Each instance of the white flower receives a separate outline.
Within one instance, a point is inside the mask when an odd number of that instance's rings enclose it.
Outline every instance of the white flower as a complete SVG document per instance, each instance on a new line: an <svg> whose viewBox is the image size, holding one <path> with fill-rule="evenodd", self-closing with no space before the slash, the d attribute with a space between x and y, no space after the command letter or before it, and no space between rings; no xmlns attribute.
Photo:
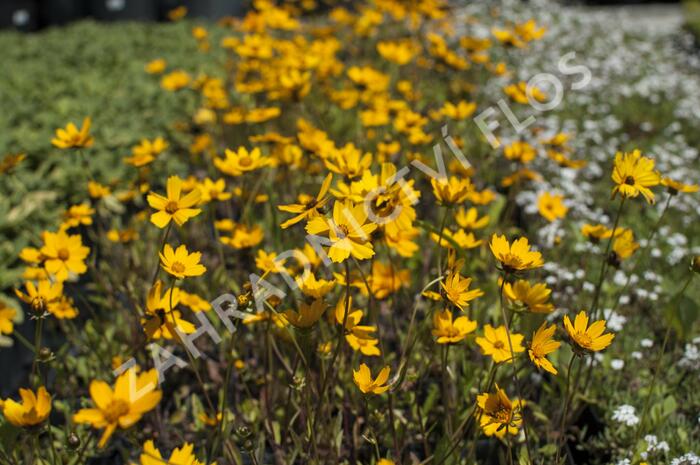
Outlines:
<svg viewBox="0 0 700 465"><path fill-rule="evenodd" d="M614 359L610 361L610 363L611 367L615 370L621 370L624 366L624 360L620 359Z"/></svg>
<svg viewBox="0 0 700 465"><path fill-rule="evenodd" d="M613 413L612 419L620 423L622 423L628 426L634 426L638 424L640 420L636 415L634 406L629 405L625 404L618 407Z"/></svg>
<svg viewBox="0 0 700 465"><path fill-rule="evenodd" d="M645 348L650 348L654 346L653 340L652 340L648 338L645 338L640 341L640 345Z"/></svg>

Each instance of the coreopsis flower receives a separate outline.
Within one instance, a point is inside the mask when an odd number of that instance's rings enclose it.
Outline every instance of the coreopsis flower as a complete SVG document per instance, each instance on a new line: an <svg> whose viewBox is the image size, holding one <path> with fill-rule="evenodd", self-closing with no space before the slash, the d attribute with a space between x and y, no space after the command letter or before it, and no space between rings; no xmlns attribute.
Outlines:
<svg viewBox="0 0 700 465"><path fill-rule="evenodd" d="M31 281L26 281L25 286L26 294L16 288L15 293L21 300L30 305L31 310L39 317L50 311L52 306L59 302L63 294L63 284L60 282L52 282L46 279L42 279L36 285Z"/></svg>
<svg viewBox="0 0 700 465"><path fill-rule="evenodd" d="M177 338L176 327L181 333L188 334L193 333L196 329L194 325L186 320L182 319L181 314L176 308L180 303L180 297L181 289L174 287L162 292L163 286L163 282L158 279L149 291L146 301L145 316L141 322L149 339L170 339Z"/></svg>
<svg viewBox="0 0 700 465"><path fill-rule="evenodd" d="M183 19L188 13L188 8L185 6L179 6L170 10L167 14L167 18L171 21L177 21Z"/></svg>
<svg viewBox="0 0 700 465"><path fill-rule="evenodd" d="M528 143L523 141L515 141L504 147L504 156L509 160L514 160L524 164L527 164L536 158L537 153L534 147Z"/></svg>
<svg viewBox="0 0 700 465"><path fill-rule="evenodd" d="M132 156L124 158L124 162L136 167L142 167L151 163L161 153L168 148L168 144L162 137L158 137L154 140L142 139L139 144L132 148Z"/></svg>
<svg viewBox="0 0 700 465"><path fill-rule="evenodd" d="M133 241L139 238L138 232L133 229L118 230L116 229L110 229L106 234L107 239L111 242L125 244Z"/></svg>
<svg viewBox="0 0 700 465"><path fill-rule="evenodd" d="M518 305L523 306L529 311L536 313L551 313L554 309L554 305L548 301L552 291L545 283L538 283L531 285L527 280L518 280L512 284L508 282L503 283L503 292L508 300Z"/></svg>
<svg viewBox="0 0 700 465"><path fill-rule="evenodd" d="M95 212L88 203L82 203L80 204L71 206L63 215L64 222L63 220L62 226L65 230L83 225L87 226L93 224L92 216Z"/></svg>
<svg viewBox="0 0 700 465"><path fill-rule="evenodd" d="M433 192L438 202L444 205L451 205L463 203L467 198L469 193L473 190L473 186L468 178L458 178L453 176L449 178L432 178L431 181Z"/></svg>
<svg viewBox="0 0 700 465"><path fill-rule="evenodd" d="M477 209L472 207L467 210L460 207L455 215L455 219L459 226L467 230L475 230L485 228L489 223L490 217L487 215L480 217Z"/></svg>
<svg viewBox="0 0 700 465"><path fill-rule="evenodd" d="M636 197L640 194L652 205L655 201L654 193L648 188L658 185L661 181L660 175L654 169L655 163L653 159L642 156L640 150L635 150L632 152L624 153L618 152L615 157L612 179L615 183L612 193L614 198L618 193L624 198L632 198Z"/></svg>
<svg viewBox="0 0 700 465"><path fill-rule="evenodd" d="M498 236L497 234L493 234L489 246L494 256L500 263L503 270L508 273L528 270L543 266L544 262L540 252L530 250L530 245L528 239L524 237L520 237L510 244L505 235Z"/></svg>
<svg viewBox="0 0 700 465"><path fill-rule="evenodd" d="M511 187L509 186L520 184L526 181L538 181L542 178L540 174L530 169L526 168L520 168L514 173L503 178L501 182L501 186L506 187Z"/></svg>
<svg viewBox="0 0 700 465"><path fill-rule="evenodd" d="M177 91L182 89L186 87L190 84L191 80L190 75L186 71L182 70L175 70L167 74L162 77L160 83L162 88L169 91Z"/></svg>
<svg viewBox="0 0 700 465"><path fill-rule="evenodd" d="M225 158L214 158L214 164L221 172L230 176L240 176L244 174L267 166L271 163L271 159L262 155L260 149L256 147L249 152L245 147L239 147L237 151L225 149Z"/></svg>
<svg viewBox="0 0 700 465"><path fill-rule="evenodd" d="M194 448L193 444L189 443L185 443L180 447L174 449L168 459L163 458L160 451L156 448L152 440L148 440L143 445L143 452L140 456L140 465L163 465L167 464L178 465L205 465L205 463L198 460L193 452ZM216 419L214 419L213 427L217 424ZM215 462L210 465L216 465ZM133 463L130 465L137 465Z"/></svg>
<svg viewBox="0 0 700 465"><path fill-rule="evenodd" d="M354 179L360 177L365 171L369 169L372 161L372 157L371 153L367 153L363 154L353 143L349 143L340 148L333 149L329 155L324 159L325 166L331 171L341 175L349 179Z"/></svg>
<svg viewBox="0 0 700 465"><path fill-rule="evenodd" d="M230 236L224 236L220 237L220 241L224 244L237 249L242 249L254 247L260 244L264 237L264 230L258 225L249 226L241 223L233 225L229 230L230 232Z"/></svg>
<svg viewBox="0 0 700 465"><path fill-rule="evenodd" d="M670 195L676 195L679 193L694 193L700 191L700 186L693 184L685 184L667 177L661 178L661 184L666 187Z"/></svg>
<svg viewBox="0 0 700 465"><path fill-rule="evenodd" d="M90 117L85 117L81 129L79 130L74 123L70 122L65 128L58 128L55 132L55 138L52 139L52 145L58 148L64 149L79 148L87 148L93 146L93 137L89 135L89 131L91 123Z"/></svg>
<svg viewBox="0 0 700 465"><path fill-rule="evenodd" d="M17 315L17 310L9 306L4 302L0 299L0 334L9 335L13 333L14 329L14 321Z"/></svg>
<svg viewBox="0 0 700 465"><path fill-rule="evenodd" d="M312 326L320 319L327 307L326 303L321 299L316 299L310 304L303 302L300 303L299 312L291 309L285 311L284 315L290 324L298 328L308 328Z"/></svg>
<svg viewBox="0 0 700 465"><path fill-rule="evenodd" d="M476 337L476 343L481 347L483 355L490 355L495 363L499 363L503 362L512 363L511 349L508 340L508 332L504 324L494 329L490 324L486 324L484 328L484 337ZM525 349L522 345L523 335L515 333L510 333L510 341L512 345L513 356L517 353L522 353Z"/></svg>
<svg viewBox="0 0 700 465"><path fill-rule="evenodd" d="M442 289L443 289L448 300L462 310L469 305L469 302L479 297L485 295L481 289L469 289L472 279L470 278L463 278L459 272L452 272L441 284Z"/></svg>
<svg viewBox="0 0 700 465"><path fill-rule="evenodd" d="M467 232L463 229L460 229L453 233L448 229L444 229L442 233L442 237L437 233L431 233L430 238L443 247L449 248L453 248L453 243L463 249L470 249L478 247L484 242L475 238L474 232Z"/></svg>
<svg viewBox="0 0 700 465"><path fill-rule="evenodd" d="M329 199L328 192L332 179L332 174L329 173L324 180L318 194L314 197L304 194L299 196L300 203L296 204L281 205L277 206L279 210L297 215L282 223L279 227L285 229L304 220L320 215L319 210L323 208L327 203Z"/></svg>
<svg viewBox="0 0 700 465"><path fill-rule="evenodd" d="M199 189L195 188L184 196L181 195L182 191L183 180L177 176L170 176L167 181L166 190L167 195L165 197L154 192L150 192L147 198L149 205L158 211L152 214L150 219L153 224L162 229L166 227L173 219L177 225L181 226L190 219L198 215L202 210L193 207L200 201L201 193Z"/></svg>
<svg viewBox="0 0 700 465"><path fill-rule="evenodd" d="M599 224L595 225L585 224L581 227L581 234L592 242L597 243L602 239L606 239L610 238L613 234L613 230L608 228L603 225ZM617 228L614 232L616 237L622 234L625 231L621 228Z"/></svg>
<svg viewBox="0 0 700 465"><path fill-rule="evenodd" d="M26 153L20 153L16 154L8 154L3 157L0 161L0 174L5 174L9 173L17 167L26 157Z"/></svg>
<svg viewBox="0 0 700 465"><path fill-rule="evenodd" d="M335 286L336 282L332 280L319 279L311 272L307 272L296 278L296 281L302 293L315 299L320 299L331 291Z"/></svg>
<svg viewBox="0 0 700 465"><path fill-rule="evenodd" d="M440 110L441 115L457 121L461 120L465 120L471 116L475 112L477 107L476 103L475 103L462 100L454 104L450 102L446 102Z"/></svg>
<svg viewBox="0 0 700 465"><path fill-rule="evenodd" d="M549 96L536 86L530 86L525 82L522 81L515 84L508 85L503 89L505 94L509 96L513 100L518 103L524 104L528 104L530 98L538 102L545 102Z"/></svg>
<svg viewBox="0 0 700 465"><path fill-rule="evenodd" d="M555 351L560 347L561 343L552 338L556 330L556 325L552 325L548 327L545 321L533 334L532 340L528 349L528 354L532 362L538 367L555 375L557 374L557 370L546 356Z"/></svg>
<svg viewBox="0 0 700 465"><path fill-rule="evenodd" d="M147 63L144 67L145 71L149 74L160 74L166 70L167 64L166 60L158 58L160 59L154 59Z"/></svg>
<svg viewBox="0 0 700 465"><path fill-rule="evenodd" d="M72 319L78 316L78 311L74 304L73 299L65 296L62 296L58 301L48 307L48 311L54 316L58 319Z"/></svg>
<svg viewBox="0 0 700 465"><path fill-rule="evenodd" d="M284 265L285 259L278 259L276 252L267 252L261 249L257 253L255 260L256 267L266 273L279 273L286 272Z"/></svg>
<svg viewBox="0 0 700 465"><path fill-rule="evenodd" d="M190 277L200 276L206 272L206 267L200 263L201 256L201 252L197 252L189 253L185 244L181 244L175 251L169 244L165 244L163 251L159 253L162 268L171 275L179 279Z"/></svg>
<svg viewBox="0 0 700 465"><path fill-rule="evenodd" d="M377 43L377 51L386 60L399 65L404 65L409 63L415 56L417 52L416 46L409 41L405 40L403 41L381 41Z"/></svg>
<svg viewBox="0 0 700 465"><path fill-rule="evenodd" d="M137 375L137 367L132 367L117 378L113 390L106 382L99 380L93 380L90 384L90 394L95 408L80 409L73 417L73 422L88 424L97 429L105 429L98 444L100 448L104 447L109 439L117 428L126 429L137 423L144 414L155 408L162 396L162 391L158 390L158 375L155 368ZM135 393L139 397L132 397Z"/></svg>
<svg viewBox="0 0 700 465"><path fill-rule="evenodd" d="M21 400L20 402L10 399L0 400L0 408L6 420L11 424L18 427L29 427L38 425L44 422L48 417L52 408L52 403L50 395L44 386L40 386L36 393L30 389L19 388Z"/></svg>
<svg viewBox="0 0 700 465"><path fill-rule="evenodd" d="M69 273L82 274L87 271L87 267L84 261L90 252L90 249L82 244L82 237L79 235L69 235L64 231L60 231L53 233L45 231L43 235L44 244L40 250L45 260L44 267L48 273L55 277L56 280L62 282L68 279Z"/></svg>
<svg viewBox="0 0 700 465"><path fill-rule="evenodd" d="M589 318L583 309L576 315L573 325L567 315L564 316L564 326L575 348L585 352L593 352L602 351L610 345L615 336L613 333L604 333L606 326L606 320L599 320L589 325Z"/></svg>
<svg viewBox="0 0 700 465"><path fill-rule="evenodd" d="M538 198L538 210L541 216L542 216L551 223L557 219L564 218L568 212L568 208L563 201L564 197L560 194L555 194L553 195L548 192L543 192Z"/></svg>
<svg viewBox="0 0 700 465"><path fill-rule="evenodd" d="M205 178L198 186L199 189L202 195L200 201L203 204L215 201L225 201L230 199L233 194L226 191L226 184L224 179L219 179L215 181L209 178Z"/></svg>
<svg viewBox="0 0 700 465"><path fill-rule="evenodd" d="M352 297L350 297L347 303L344 296L337 303L334 314L336 322L341 325L345 324L346 340L354 351L359 351L366 356L379 356L381 353L378 347L379 340L373 336L377 329L375 326L365 325L360 325L361 321L364 316L362 310L352 309Z"/></svg>
<svg viewBox="0 0 700 465"><path fill-rule="evenodd" d="M334 262L341 263L351 256L359 260L371 258L375 254L370 238L373 231L377 228L376 224L367 222L367 216L363 204L354 205L350 202L335 202L332 219L319 216L310 219L305 230L310 234L328 234L331 243L328 253L329 258Z"/></svg>
<svg viewBox="0 0 700 465"><path fill-rule="evenodd" d="M353 378L355 383L364 394L373 394L378 395L387 391L391 387L386 384L388 380L390 372L390 367L386 366L380 371L375 379L372 379L371 371L366 364L362 363L357 371L353 370Z"/></svg>
<svg viewBox="0 0 700 465"><path fill-rule="evenodd" d="M623 229L620 234L615 237L612 248L618 258L622 260L629 258L641 245L634 240L634 232L630 229Z"/></svg>
<svg viewBox="0 0 700 465"><path fill-rule="evenodd" d="M508 434L514 435L518 434L519 429L522 424L522 416L521 412L524 406L525 402L518 399L510 400L505 391L496 384L496 393L481 393L477 398L477 404L481 412L480 421L480 425L482 429L487 436L494 436L501 438Z"/></svg>
<svg viewBox="0 0 700 465"><path fill-rule="evenodd" d="M94 181L89 181L87 187L88 193L90 197L96 199L100 199L109 196L111 193L111 189L107 186L106 186Z"/></svg>
<svg viewBox="0 0 700 465"><path fill-rule="evenodd" d="M466 316L460 316L454 319L452 311L448 309L444 309L443 311L435 312L433 319L433 328L432 333L437 339L437 344L454 344L466 338L468 334L474 331L477 327L477 323L471 320Z"/></svg>

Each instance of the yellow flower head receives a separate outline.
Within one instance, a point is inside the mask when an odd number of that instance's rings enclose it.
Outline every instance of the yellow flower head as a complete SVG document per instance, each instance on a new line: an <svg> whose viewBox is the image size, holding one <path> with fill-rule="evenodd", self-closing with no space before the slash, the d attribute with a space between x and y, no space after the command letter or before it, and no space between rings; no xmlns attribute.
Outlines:
<svg viewBox="0 0 700 465"><path fill-rule="evenodd" d="M143 452L140 456L140 465L163 465L167 464L178 465L205 465L204 462L199 461L194 454L194 446L190 443L185 443L179 448L175 448L168 459L163 458L160 451L156 448L152 440L147 440L143 446ZM213 427L217 424L215 418ZM210 465L216 465L215 462Z"/></svg>
<svg viewBox="0 0 700 465"><path fill-rule="evenodd" d="M685 184L667 177L665 177L661 180L661 184L666 187L670 195L676 195L679 193L694 193L700 191L700 186L693 184Z"/></svg>
<svg viewBox="0 0 700 465"><path fill-rule="evenodd" d="M550 296L552 291L543 283L538 283L531 285L527 280L518 280L512 284L506 281L503 285L503 293L510 301L525 306L527 310L536 313L551 313L554 309L554 305L548 302Z"/></svg>
<svg viewBox="0 0 700 465"><path fill-rule="evenodd" d="M137 423L145 413L155 408L162 396L162 391L158 390L158 375L155 369L137 375L137 367L132 367L120 375L117 379L113 390L105 381L93 380L90 384L90 392L95 408L80 409L73 417L73 421L77 423L86 423L97 429L105 429L98 444L100 448L104 447L111 436L117 428L126 429Z"/></svg>
<svg viewBox="0 0 700 465"><path fill-rule="evenodd" d="M633 152L625 153L618 152L615 157L612 179L616 184L612 192L614 197L618 193L624 198L631 198L636 197L641 193L649 204L655 203L654 193L648 188L658 185L661 181L660 176L654 169L655 163L653 159L642 156L640 150L634 150Z"/></svg>
<svg viewBox="0 0 700 465"><path fill-rule="evenodd" d="M13 425L19 427L28 427L37 425L43 423L48 417L52 407L51 402L51 397L44 386L40 386L36 393L29 389L20 388L19 392L21 399L21 403L9 398L0 402L0 407L6 420Z"/></svg>
<svg viewBox="0 0 700 465"><path fill-rule="evenodd" d="M200 276L206 272L206 267L200 263L201 256L201 252L194 252L190 254L187 249L186 245L180 245L175 251L169 244L165 244L163 252L159 253L162 268L168 273L176 278L181 279L188 277Z"/></svg>
<svg viewBox="0 0 700 465"><path fill-rule="evenodd" d="M366 364L362 363L357 371L353 370L353 378L355 383L362 392L366 394L374 394L378 395L387 391L390 386L386 385L390 372L390 367L386 366L382 369L374 380L372 378L371 372L369 368Z"/></svg>
<svg viewBox="0 0 700 465"><path fill-rule="evenodd" d="M36 286L31 280L25 283L26 294L16 289L15 293L21 300L30 305L31 309L37 316L41 316L48 311L49 313L53 305L57 304L63 294L63 284L60 282L53 283L49 280L43 279Z"/></svg>
<svg viewBox="0 0 700 465"><path fill-rule="evenodd" d="M613 233L613 230L608 228L601 224L593 225L588 224L584 224L581 228L581 233L588 239L592 242L598 242L602 239L607 239L611 237ZM616 237L622 234L625 231L621 228L617 228L615 231L615 235Z"/></svg>
<svg viewBox="0 0 700 465"><path fill-rule="evenodd" d="M324 160L326 167L333 172L344 176L349 179L354 179L360 177L363 173L369 169L372 161L372 157L371 153L367 153L363 154L353 143L349 143L340 148L331 150L331 152Z"/></svg>
<svg viewBox="0 0 700 465"><path fill-rule="evenodd" d="M371 241L371 234L378 228L376 224L368 222L366 213L363 204L354 205L350 202L335 202L333 210L333 217L329 220L324 217L318 216L313 218L307 223L306 230L309 234L328 234L331 244L327 255L333 262L341 263L351 256L359 260L371 258L375 253Z"/></svg>
<svg viewBox="0 0 700 465"><path fill-rule="evenodd" d="M87 271L87 267L84 261L89 254L90 249L82 245L82 239L80 235L68 235L65 231L60 231L56 233L44 232L43 237L44 245L40 250L45 259L44 266L47 272L55 277L56 280L62 282L68 279L69 273L82 274Z"/></svg>
<svg viewBox="0 0 700 465"><path fill-rule="evenodd" d="M477 398L477 404L482 413L480 417L480 425L482 429L487 436L496 436L500 439L507 434L516 435L522 423L521 411L524 406L525 402L517 399L511 401L503 389L496 385L496 393L481 393Z"/></svg>
<svg viewBox="0 0 700 465"><path fill-rule="evenodd" d="M531 343L528 349L528 354L532 362L539 368L556 375L557 371L551 362L545 357L549 354L555 351L560 347L561 343L552 338L556 330L556 325L552 325L548 327L545 321L533 335Z"/></svg>
<svg viewBox="0 0 700 465"><path fill-rule="evenodd" d="M70 122L65 128L58 128L55 132L55 138L52 139L52 143L55 147L63 149L78 148L87 148L93 146L93 137L89 135L89 131L91 123L90 117L84 118L82 128L79 130L74 123Z"/></svg>
<svg viewBox="0 0 700 465"><path fill-rule="evenodd" d="M63 215L64 219L62 226L63 226L67 229L77 227L81 225L90 225L93 223L92 216L95 212L88 203L83 203L71 206Z"/></svg>
<svg viewBox="0 0 700 465"><path fill-rule="evenodd" d="M613 250L618 258L622 260L629 258L641 245L634 240L634 232L630 229L620 230L620 235L616 234L613 244Z"/></svg>
<svg viewBox="0 0 700 465"><path fill-rule="evenodd" d="M132 148L132 157L125 157L124 162L136 167L142 167L151 163L161 153L168 147L168 144L161 136L151 141L147 139L142 139L139 144Z"/></svg>
<svg viewBox="0 0 700 465"><path fill-rule="evenodd" d="M526 164L534 160L537 154L535 148L527 142L519 141L514 141L514 142L504 147L504 156L509 160L514 160L524 164Z"/></svg>
<svg viewBox="0 0 700 465"><path fill-rule="evenodd" d="M269 165L271 161L268 157L264 157L261 153L259 148L256 147L249 152L245 147L239 147L237 151L225 149L225 158L214 158L214 164L221 172L230 176L240 176L245 173L250 172Z"/></svg>
<svg viewBox="0 0 700 465"><path fill-rule="evenodd" d="M301 301L299 312L290 309L285 311L284 314L285 318L289 321L289 323L298 328L308 328L314 325L321 317L327 307L325 303L322 299L316 299L311 304L307 304Z"/></svg>
<svg viewBox="0 0 700 465"><path fill-rule="evenodd" d="M449 301L462 310L467 306L470 301L484 295L483 291L477 289L469 290L472 280L471 278L463 278L458 272L454 272L447 277L444 283L441 283L441 286L444 291L446 296Z"/></svg>
<svg viewBox="0 0 700 465"><path fill-rule="evenodd" d="M4 334L9 335L13 333L14 329L14 321L17 315L17 310L9 306L4 302L0 299L0 334Z"/></svg>
<svg viewBox="0 0 700 465"><path fill-rule="evenodd" d="M499 236L495 234L492 237L489 245L494 256L500 263L504 271L511 272L523 271L540 267L545 265L540 252L531 251L529 242L527 238L521 237L514 241L511 245L504 235Z"/></svg>
<svg viewBox="0 0 700 465"><path fill-rule="evenodd" d="M158 211L151 215L151 222L159 228L165 228L173 219L177 225L181 226L191 218L198 215L201 211L200 209L192 208L200 202L201 194L200 190L196 188L184 196L181 196L183 183L182 179L177 176L170 176L167 181L167 197L152 192L148 194L147 200L150 206Z"/></svg>
<svg viewBox="0 0 700 465"><path fill-rule="evenodd" d="M434 313L433 320L433 327L432 334L437 337L437 344L453 344L465 339L468 334L474 331L477 327L477 323L471 320L466 316L460 316L453 320L452 310L446 309L445 310Z"/></svg>
<svg viewBox="0 0 700 465"><path fill-rule="evenodd" d="M563 201L564 197L560 194L553 195L548 192L545 192L538 197L538 210L541 215L550 222L552 222L560 218L564 218L568 211L568 207L566 207Z"/></svg>
<svg viewBox="0 0 700 465"><path fill-rule="evenodd" d="M473 187L470 180L467 178L458 178L454 176L448 178L432 178L431 183L434 194L439 203L446 205L460 204L468 198L469 193L473 191Z"/></svg>
<svg viewBox="0 0 700 465"><path fill-rule="evenodd" d="M335 285L335 281L322 279L318 279L312 272L307 272L296 278L296 282L303 294L316 299L320 299L331 291Z"/></svg>
<svg viewBox="0 0 700 465"><path fill-rule="evenodd" d="M277 206L279 210L295 214L294 217L284 222L280 225L283 230L305 219L309 219L314 217L320 215L319 210L323 208L327 203L329 199L327 194L332 180L332 174L329 173L324 180L320 189L316 197L309 196L299 197L304 201L298 204L281 205Z"/></svg>
<svg viewBox="0 0 700 465"><path fill-rule="evenodd" d="M472 207L467 210L460 208L455 215L455 219L461 228L468 230L475 230L484 228L489 224L490 218L487 214L479 219L479 214L477 208Z"/></svg>
<svg viewBox="0 0 700 465"><path fill-rule="evenodd" d="M508 342L508 332L504 325L494 328L488 324L484 328L484 337L476 337L476 343L481 347L483 355L490 355L495 363L499 363L503 362L512 363L511 349ZM511 333L510 338L513 354L520 353L525 350L522 343L524 336L516 333Z"/></svg>
<svg viewBox="0 0 700 465"><path fill-rule="evenodd" d="M602 351L610 345L615 336L613 333L604 333L606 326L606 320L599 320L588 326L589 318L583 310L576 315L573 325L567 315L564 316L564 326L575 347L583 351L592 352Z"/></svg>

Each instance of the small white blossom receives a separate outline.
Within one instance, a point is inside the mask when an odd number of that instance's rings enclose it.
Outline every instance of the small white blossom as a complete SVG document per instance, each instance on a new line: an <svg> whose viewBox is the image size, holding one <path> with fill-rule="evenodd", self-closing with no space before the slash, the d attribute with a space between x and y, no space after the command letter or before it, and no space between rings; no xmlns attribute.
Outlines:
<svg viewBox="0 0 700 465"><path fill-rule="evenodd" d="M613 413L612 419L620 423L622 423L628 426L634 426L638 424L640 420L636 415L635 407L625 404L618 407Z"/></svg>

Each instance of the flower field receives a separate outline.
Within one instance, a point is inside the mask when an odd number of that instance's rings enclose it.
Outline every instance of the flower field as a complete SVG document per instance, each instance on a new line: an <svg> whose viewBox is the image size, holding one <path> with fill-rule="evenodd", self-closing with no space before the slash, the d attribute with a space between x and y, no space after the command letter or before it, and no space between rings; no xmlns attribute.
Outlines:
<svg viewBox="0 0 700 465"><path fill-rule="evenodd" d="M692 37L683 32L651 31L613 15L562 7L551 1L450 3L439 1L368 0L343 7L307 1L256 1L247 16L211 22L188 18L185 7L172 10L168 24L77 24L32 35L0 32L0 46L8 64L0 80L0 260L0 464L80 465L339 464L392 465L520 464L681 465L700 464L700 394L693 389L700 372L700 151L700 61Z"/></svg>

